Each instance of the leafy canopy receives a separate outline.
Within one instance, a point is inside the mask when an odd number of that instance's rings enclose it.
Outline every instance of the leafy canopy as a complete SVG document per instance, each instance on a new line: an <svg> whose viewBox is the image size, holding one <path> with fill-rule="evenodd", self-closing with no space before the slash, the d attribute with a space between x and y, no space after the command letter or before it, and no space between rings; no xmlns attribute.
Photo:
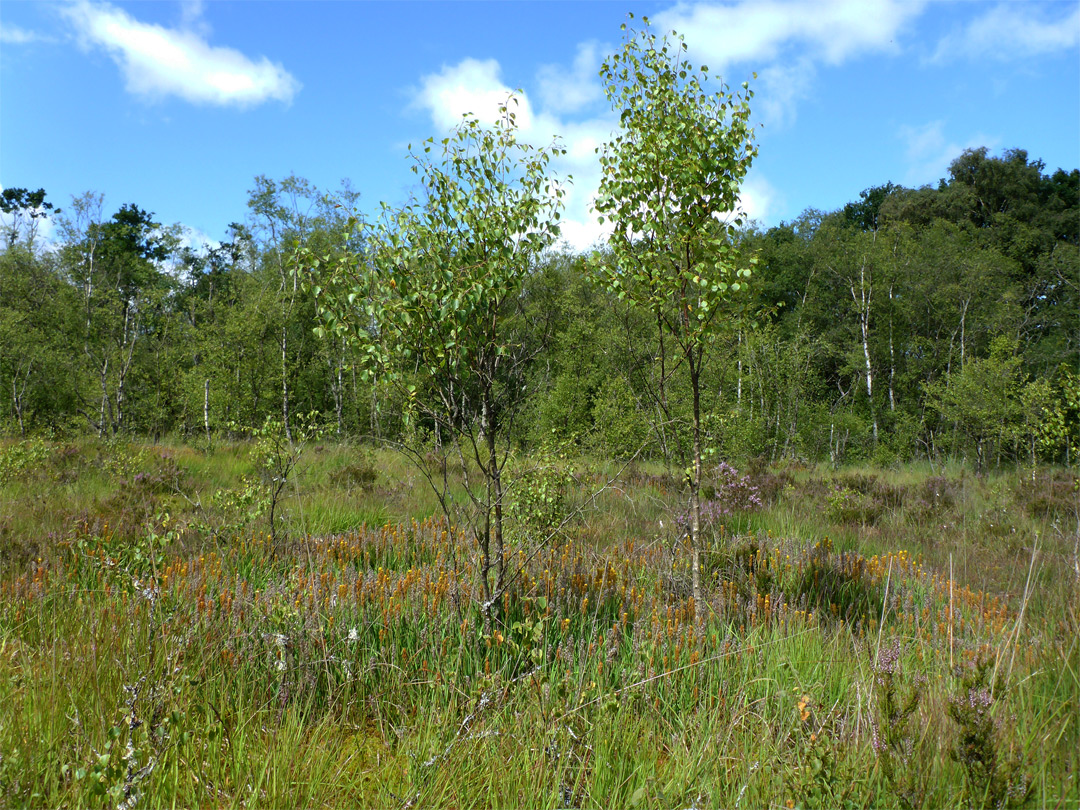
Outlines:
<svg viewBox="0 0 1080 810"><path fill-rule="evenodd" d="M648 29L647 17L644 31L628 30L623 49L604 62L601 71L608 99L620 114L621 132L600 151L601 181L595 207L602 223L608 219L615 225L610 241L612 259L598 268L607 286L621 297L659 310L674 298L678 306L674 334L693 343L707 335L724 303L744 287L751 269L737 267L736 231L743 223L737 214L739 187L758 151L749 119L752 93L746 82L734 93L721 80L711 84L707 65L696 68L688 62L683 37L657 39Z"/></svg>
<svg viewBox="0 0 1080 810"><path fill-rule="evenodd" d="M556 239L564 189L546 173L549 158L566 150L557 144L540 149L517 141L516 99L509 97L493 127L485 125L475 115L467 114L452 135L439 141L426 140L421 154L411 153L413 171L421 178L425 199L394 212L384 205L382 218L374 228L366 253L354 253L335 263L308 255L301 260L313 270L312 287L319 305L320 331L350 336L361 345L364 370L394 376L406 364L434 376L469 377L506 351L499 342L497 315L503 303L518 292L537 255ZM441 146L441 161L428 157Z"/></svg>

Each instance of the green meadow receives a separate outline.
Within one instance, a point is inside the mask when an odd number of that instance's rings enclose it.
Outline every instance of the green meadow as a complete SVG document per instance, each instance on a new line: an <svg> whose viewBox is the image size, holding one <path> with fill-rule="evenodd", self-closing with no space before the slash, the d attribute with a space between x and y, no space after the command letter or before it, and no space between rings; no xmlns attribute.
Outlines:
<svg viewBox="0 0 1080 810"><path fill-rule="evenodd" d="M0 807L771 807L1074 807L1080 804L1080 588L1077 473L1059 468L1023 468L978 476L962 466L840 469L761 464L705 479L704 611L694 604L680 513L687 511L680 481L656 464L555 456L511 461L505 559L512 580L488 623L481 606L474 540L446 520L419 464L365 445L313 444L298 459L268 516L268 482L251 443L214 447L34 440L0 446ZM549 516L528 496L548 492Z"/></svg>

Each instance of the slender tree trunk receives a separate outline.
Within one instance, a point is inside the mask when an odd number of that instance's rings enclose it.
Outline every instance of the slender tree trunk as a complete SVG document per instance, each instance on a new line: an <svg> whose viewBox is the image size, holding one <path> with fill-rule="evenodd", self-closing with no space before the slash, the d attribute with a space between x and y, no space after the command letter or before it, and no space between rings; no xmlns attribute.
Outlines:
<svg viewBox="0 0 1080 810"><path fill-rule="evenodd" d="M889 398L890 410L894 412L896 407L895 398L895 374L896 370L894 342L894 316L892 305L894 298L894 288L890 283L889 290L890 307L889 316L889 355L890 359L889 382L889 388L888 392Z"/></svg>
<svg viewBox="0 0 1080 810"><path fill-rule="evenodd" d="M378 378L374 374L370 379L370 384L371 388L370 395L370 406L369 419L371 434L377 438L381 438L380 424L378 418L378 412L379 406L377 389L378 383Z"/></svg>
<svg viewBox="0 0 1080 810"><path fill-rule="evenodd" d="M31 377L34 364L32 360L27 360L25 373L22 377L20 386L19 381L19 368L21 363L16 365L12 378L12 388L13 406L16 412L21 439L26 437L24 419L26 390Z"/></svg>
<svg viewBox="0 0 1080 810"><path fill-rule="evenodd" d="M240 422L242 415L242 411L239 405L242 395L242 390L241 369L243 365L244 357L244 352L241 347L237 357L235 373L235 390L237 405L236 421ZM230 400L226 399L226 411L228 414ZM225 424L228 424L229 420L227 417Z"/></svg>
<svg viewBox="0 0 1080 810"><path fill-rule="evenodd" d="M692 349L688 355L693 404L693 468L691 485L691 562L692 584L696 620L700 622L704 615L704 602L702 593L700 560L702 547L700 526L701 518L700 490L701 486L702 470L701 422L700 391L701 355L695 358Z"/></svg>
<svg viewBox="0 0 1080 810"><path fill-rule="evenodd" d="M872 286L868 288L866 276L866 263L865 258L860 267L859 291L857 295L854 284L850 288L852 297L859 309L859 320L862 346L865 363L865 384L871 412L873 436L876 445L878 438L878 423L873 400L873 373L868 341L869 333L870 307L872 295Z"/></svg>
<svg viewBox="0 0 1080 810"><path fill-rule="evenodd" d="M19 426L20 437L25 439L25 429L23 413L23 402L18 390L16 379L13 375L12 382L13 405L15 409Z"/></svg>
<svg viewBox="0 0 1080 810"><path fill-rule="evenodd" d="M138 338L138 327L131 315L131 305L125 305L124 324L120 348L121 358L117 374L116 406L115 421L113 432L117 434L124 429L124 421L126 397L126 381L133 363L135 349Z"/></svg>
<svg viewBox="0 0 1080 810"><path fill-rule="evenodd" d="M352 412L354 416L358 416L359 412L359 401L355 368L353 365L349 370Z"/></svg>
<svg viewBox="0 0 1080 810"><path fill-rule="evenodd" d="M290 421L290 410L288 376L287 359L287 325L283 323L281 329L281 360L282 382L282 406L283 424L286 437L291 445L292 439Z"/></svg>
<svg viewBox="0 0 1080 810"><path fill-rule="evenodd" d="M664 330L662 313L657 308L656 313L658 332L658 346L660 366L660 374L657 395L657 407L660 412L658 436L661 446L662 454L666 460L670 460L671 456L667 432L667 425L670 413L666 393L666 348L664 338Z"/></svg>
<svg viewBox="0 0 1080 810"><path fill-rule="evenodd" d="M343 435L343 421L344 385L344 341L342 341L340 353L337 358L336 369L336 386L334 390L336 425L336 433L339 438Z"/></svg>
<svg viewBox="0 0 1080 810"><path fill-rule="evenodd" d="M963 372L965 363L965 341L966 313L970 303L970 299L966 299L961 302L960 312L961 316L960 321L960 366L961 372Z"/></svg>
<svg viewBox="0 0 1080 810"><path fill-rule="evenodd" d="M493 505L493 530L495 549L495 557L496 595L500 595L506 583L505 570L505 555L503 525L503 496L501 476L501 470L498 462L496 438L496 427L493 421L493 414L489 419L488 431L486 437L489 460L489 472L492 491Z"/></svg>
<svg viewBox="0 0 1080 810"><path fill-rule="evenodd" d="M207 377L204 381L204 406L203 410L204 424L208 448L211 442L211 437L209 415L210 380Z"/></svg>
<svg viewBox="0 0 1080 810"><path fill-rule="evenodd" d="M100 368L101 404L100 409L99 438L103 438L107 430L111 429L111 402L108 391L108 358L103 358Z"/></svg>
<svg viewBox="0 0 1080 810"><path fill-rule="evenodd" d="M481 582L484 599L483 616L485 635L492 631L495 597L496 593L493 588L491 578L493 564L491 550L494 486L490 467L482 470L487 477L487 488L484 502L483 527L477 534L477 540L480 547L481 563ZM490 429L490 403L485 395L481 407L481 429L488 453L488 465L494 462L493 450L493 433ZM480 451L475 451L478 458ZM461 464L465 470L464 460Z"/></svg>
<svg viewBox="0 0 1080 810"><path fill-rule="evenodd" d="M742 377L743 373L742 348L742 333L740 329L738 336L738 351L737 374L737 385L736 389L737 397L737 406L741 409L742 393Z"/></svg>

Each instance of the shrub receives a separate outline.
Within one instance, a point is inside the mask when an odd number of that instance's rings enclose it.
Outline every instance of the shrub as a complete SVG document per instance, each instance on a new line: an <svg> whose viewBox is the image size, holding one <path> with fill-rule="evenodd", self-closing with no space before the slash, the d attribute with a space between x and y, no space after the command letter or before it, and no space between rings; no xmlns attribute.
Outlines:
<svg viewBox="0 0 1080 810"><path fill-rule="evenodd" d="M0 447L0 485L41 469L52 453L44 439L36 438L27 441L23 441L11 444L6 447Z"/></svg>
<svg viewBox="0 0 1080 810"><path fill-rule="evenodd" d="M649 441L650 426L647 418L641 413L635 396L629 385L620 378L613 378L606 381L595 395L592 406L592 413L595 430L592 439L593 448L602 454L617 459L631 458L644 448Z"/></svg>
<svg viewBox="0 0 1080 810"><path fill-rule="evenodd" d="M720 462L709 474L702 487L701 496L701 530L718 528L723 520L758 510L762 505L758 487L751 483L749 476L740 474L738 470L725 462ZM677 525L685 526L688 533L691 516L688 511L682 511L676 517Z"/></svg>
<svg viewBox="0 0 1080 810"><path fill-rule="evenodd" d="M1016 491L1016 501L1032 518L1051 519L1073 516L1080 512L1080 477L1074 472L1067 470L1054 471L1042 470L1022 479Z"/></svg>
<svg viewBox="0 0 1080 810"><path fill-rule="evenodd" d="M508 518L519 541L544 541L561 527L570 512L569 503L569 491L574 482L574 470L564 453L546 444L533 453L528 462L517 461L509 470L510 485L506 493Z"/></svg>
<svg viewBox="0 0 1080 810"><path fill-rule="evenodd" d="M882 512L881 506L872 498L848 486L836 484L827 497L825 513L829 520L842 524L873 525Z"/></svg>
<svg viewBox="0 0 1080 810"><path fill-rule="evenodd" d="M902 649L899 639L894 639L892 644L878 651L873 665L874 679L874 714L871 719L873 748L884 776L889 783L891 790L905 808L914 808L922 805L925 797L927 773L913 762L916 751L918 731L913 727L912 721L922 698L923 679L904 687L900 665Z"/></svg>
<svg viewBox="0 0 1080 810"><path fill-rule="evenodd" d="M378 479L378 474L373 457L370 452L361 453L357 460L332 472L329 477L330 483L336 487L348 489L359 489L365 492L372 492Z"/></svg>
<svg viewBox="0 0 1080 810"><path fill-rule="evenodd" d="M958 727L958 737L951 756L964 767L970 802L981 808L1017 807L1025 803L1031 791L1030 779L1023 769L1021 754L1015 746L1003 747L1002 730L993 716L995 698L990 686L991 659L984 659L957 673L960 679L959 690L949 701L948 714Z"/></svg>
<svg viewBox="0 0 1080 810"><path fill-rule="evenodd" d="M786 469L774 470L770 469L767 459L759 456L751 461L748 470L750 480L757 491L762 504L771 505L777 503L785 489L795 486L795 479L791 472Z"/></svg>

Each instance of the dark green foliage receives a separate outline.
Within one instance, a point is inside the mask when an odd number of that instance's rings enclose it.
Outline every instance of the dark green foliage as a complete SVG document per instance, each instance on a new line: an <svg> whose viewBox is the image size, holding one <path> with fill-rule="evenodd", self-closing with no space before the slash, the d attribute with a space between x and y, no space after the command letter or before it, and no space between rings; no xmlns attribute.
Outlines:
<svg viewBox="0 0 1080 810"><path fill-rule="evenodd" d="M925 678L905 679L901 661L903 649L900 640L894 640L889 646L877 650L873 664L874 688L873 745L882 773L904 808L922 807L927 789L927 776L916 756L920 745L916 713L924 696Z"/></svg>
<svg viewBox="0 0 1080 810"><path fill-rule="evenodd" d="M729 229L730 253L759 259L745 307L762 314L758 329L737 327L714 334L699 369L691 369L669 338L659 341L655 308L630 308L612 291L588 282L587 258L566 252L538 254L527 270L506 322L518 361L500 389L519 414L503 426L508 443L522 450L552 439L613 457L671 458L678 468L693 454L691 372L699 378L702 445L735 464L753 458L893 465L916 459L962 459L984 469L1010 463L1076 463L1080 446L1080 169L1047 169L1021 149L960 154L939 186L911 190L890 183L874 186L837 212L810 211L768 230ZM259 427L269 415L280 419L288 437L295 413L320 411L339 437L403 438L407 397L380 379L363 379L355 347L339 336L313 337L314 295L287 273L295 244L331 261L348 251L367 257L369 229L343 227L357 193L346 187L330 197L301 178L255 178L245 221L232 224L222 244L201 248L183 247L178 232L135 203L109 213L99 195L85 194L58 211L40 190L5 189L3 209L15 218L0 248L0 431L7 435L175 436L209 445L239 436L227 426ZM878 495L847 486L857 496L836 501L854 522L873 521ZM46 213L58 222L56 250L45 251L34 230ZM420 414L419 428L438 440L435 424ZM410 382L427 398L432 381L419 378ZM603 251L594 257L600 266L613 266Z"/></svg>
<svg viewBox="0 0 1080 810"><path fill-rule="evenodd" d="M1031 791L1031 779L1025 772L1022 753L1008 735L1000 720L994 716L995 697L993 684L994 660L986 659L959 671L957 690L949 702L948 714L957 726L957 741L951 756L963 766L967 779L969 803L978 808L1020 807L1025 803Z"/></svg>
<svg viewBox="0 0 1080 810"><path fill-rule="evenodd" d="M7 244L11 249L19 242L22 228L25 227L27 231L27 242L32 246L38 225L38 221L52 215L61 214L61 209L54 207L53 203L46 201L46 191L41 188L35 191L17 188L5 188L0 195L0 212L13 215L13 222L8 228Z"/></svg>

